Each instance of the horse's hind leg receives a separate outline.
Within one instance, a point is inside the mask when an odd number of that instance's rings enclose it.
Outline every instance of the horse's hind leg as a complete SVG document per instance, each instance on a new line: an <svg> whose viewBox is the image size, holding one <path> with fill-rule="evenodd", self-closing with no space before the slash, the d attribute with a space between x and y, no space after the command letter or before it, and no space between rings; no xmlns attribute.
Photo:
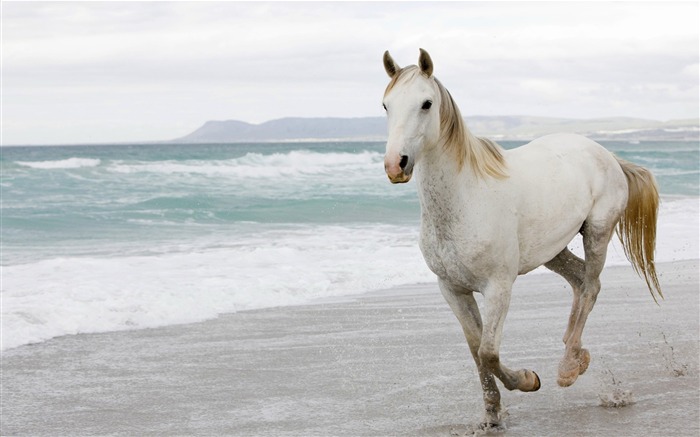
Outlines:
<svg viewBox="0 0 700 437"><path fill-rule="evenodd" d="M578 311L580 298L584 280L585 268L584 262L582 259L570 252L568 248L566 248L544 266L563 277L570 285L573 291L573 300L572 307L567 328L563 338L565 345L573 329Z"/></svg>
<svg viewBox="0 0 700 437"><path fill-rule="evenodd" d="M585 256L584 266L583 283L577 302L574 303L565 340L566 347L564 357L560 363L559 368L558 384L563 387L570 386L576 381L577 377L587 369L590 359L590 355L587 350L582 348L581 337L587 318L595 303L600 289L600 282L599 278L605 263L608 244L612 235L614 224L604 223L596 225L591 221L587 221L583 229L583 240Z"/></svg>
<svg viewBox="0 0 700 437"><path fill-rule="evenodd" d="M485 417L482 426L486 428L500 425L500 394L494 376L481 364L478 354L481 341L482 329L482 322L478 306L471 291L461 290L449 286L442 281L439 281L440 288L445 298L461 325L471 352L477 367L483 392L483 398L485 406Z"/></svg>

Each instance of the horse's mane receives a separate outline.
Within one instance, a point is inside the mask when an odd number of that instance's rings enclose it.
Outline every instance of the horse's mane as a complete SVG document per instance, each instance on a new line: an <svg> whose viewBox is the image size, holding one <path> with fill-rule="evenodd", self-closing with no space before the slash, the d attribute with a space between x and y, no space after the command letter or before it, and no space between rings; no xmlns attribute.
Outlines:
<svg viewBox="0 0 700 437"><path fill-rule="evenodd" d="M483 178L487 176L498 178L507 178L506 166L501 147L492 140L475 136L467 129L459 109L448 91L436 78L435 81L441 94L440 121L441 139L447 152L454 154L460 170L467 160L471 167L478 176Z"/></svg>

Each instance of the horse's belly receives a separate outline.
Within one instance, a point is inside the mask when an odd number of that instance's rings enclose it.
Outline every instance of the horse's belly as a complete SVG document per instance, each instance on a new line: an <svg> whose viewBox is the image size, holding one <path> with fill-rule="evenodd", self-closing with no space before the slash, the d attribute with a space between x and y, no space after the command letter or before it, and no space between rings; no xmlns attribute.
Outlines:
<svg viewBox="0 0 700 437"><path fill-rule="evenodd" d="M550 234L547 238L537 239L531 242L524 242L521 246L521 253L518 274L524 274L546 263L552 259L565 248L574 239L584 220L581 220L581 224L573 227L569 232L556 235Z"/></svg>
<svg viewBox="0 0 700 437"><path fill-rule="evenodd" d="M549 261L564 249L578 233L590 212L593 202L592 198L588 195L571 190L567 196L560 199L556 202L551 202L548 207L543 207L535 211L531 210L520 218L518 234L520 254L519 273L523 274L536 268Z"/></svg>

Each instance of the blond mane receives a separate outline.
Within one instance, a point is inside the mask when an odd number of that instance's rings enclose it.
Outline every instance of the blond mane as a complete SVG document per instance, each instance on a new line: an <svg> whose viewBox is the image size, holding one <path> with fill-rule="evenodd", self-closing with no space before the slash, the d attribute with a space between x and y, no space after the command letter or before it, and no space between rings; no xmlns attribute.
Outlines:
<svg viewBox="0 0 700 437"><path fill-rule="evenodd" d="M506 165L502 152L502 148L492 140L475 136L467 129L458 107L448 91L439 80L435 80L441 95L440 120L442 139L445 149L449 153L453 153L460 169L463 167L465 161L469 162L472 169L479 177L484 178L488 176L501 179L508 177Z"/></svg>

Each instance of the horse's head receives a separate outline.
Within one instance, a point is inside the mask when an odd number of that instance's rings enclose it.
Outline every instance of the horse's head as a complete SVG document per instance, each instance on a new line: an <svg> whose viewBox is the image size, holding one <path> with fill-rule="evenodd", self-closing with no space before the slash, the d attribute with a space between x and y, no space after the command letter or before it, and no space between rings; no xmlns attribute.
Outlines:
<svg viewBox="0 0 700 437"><path fill-rule="evenodd" d="M388 138L384 163L387 175L392 183L404 183L410 180L415 162L424 150L436 145L440 136L440 118L441 96L437 83L432 76L433 64L429 54L421 48L418 66L413 65L403 68L398 66L387 51L383 59L385 69L391 80L384 94L383 105L387 113L388 127Z"/></svg>

